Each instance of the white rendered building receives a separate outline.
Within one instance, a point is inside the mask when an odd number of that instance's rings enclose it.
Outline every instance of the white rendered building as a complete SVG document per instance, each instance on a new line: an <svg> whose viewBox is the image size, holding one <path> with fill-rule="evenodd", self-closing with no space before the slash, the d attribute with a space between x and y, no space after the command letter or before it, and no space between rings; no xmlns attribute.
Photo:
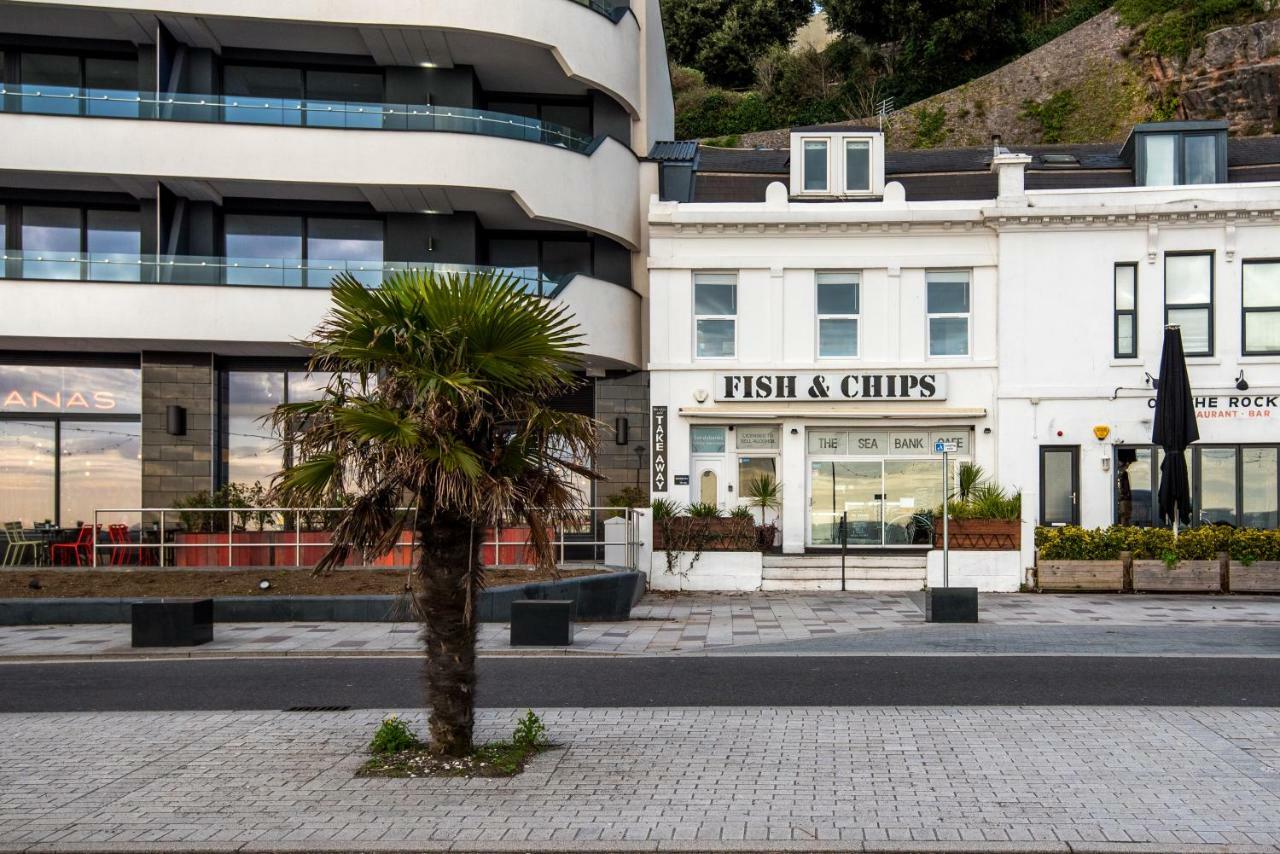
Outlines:
<svg viewBox="0 0 1280 854"><path fill-rule="evenodd" d="M1214 122L1138 126L1125 146L1042 147L1023 154L1001 149L885 153L879 132L839 126L797 129L788 152L661 149L664 197L651 203L650 371L655 419L665 418L665 447L650 471L654 493L684 503L741 504L744 485L761 471L782 481L781 547L784 554L819 553L838 545L836 522L847 513L850 549L890 564L918 566L918 576L892 575L895 586L920 586L944 483L935 441L954 441L958 460L976 462L998 484L1023 491L1022 556L975 583L1015 590L1034 558L1033 533L1038 524L1153 523L1151 404L1164 323L1181 325L1200 413L1202 441L1191 455L1197 522L1276 527L1280 487L1280 267L1275 212L1280 203L1280 145L1274 140L1230 140Z"/></svg>

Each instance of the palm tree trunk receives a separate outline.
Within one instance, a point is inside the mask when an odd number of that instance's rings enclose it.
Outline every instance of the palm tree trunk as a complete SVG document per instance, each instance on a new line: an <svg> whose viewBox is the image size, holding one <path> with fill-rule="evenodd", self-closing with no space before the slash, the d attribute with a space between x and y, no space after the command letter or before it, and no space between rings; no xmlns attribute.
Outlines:
<svg viewBox="0 0 1280 854"><path fill-rule="evenodd" d="M466 756L473 748L476 624L474 618L477 590L468 580L477 556L472 547L470 522L454 514L439 514L432 520L421 513L418 534L421 545L416 592L418 611L424 622L421 635L426 653L424 676L430 710L429 749L437 755Z"/></svg>

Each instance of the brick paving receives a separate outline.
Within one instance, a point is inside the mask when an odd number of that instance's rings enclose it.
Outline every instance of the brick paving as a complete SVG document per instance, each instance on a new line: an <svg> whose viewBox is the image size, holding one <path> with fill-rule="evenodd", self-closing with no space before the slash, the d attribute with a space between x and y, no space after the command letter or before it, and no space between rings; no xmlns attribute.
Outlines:
<svg viewBox="0 0 1280 854"><path fill-rule="evenodd" d="M1144 850L1280 851L1280 710L1212 708L898 708L548 709L544 718L561 748L537 757L524 775L504 780L427 779L373 780L352 777L379 713L97 713L0 716L0 850L441 850L682 850L788 849L897 850L1105 850L1109 842ZM491 739L508 733L520 710L482 710L478 736ZM413 726L422 729L422 713L407 712Z"/></svg>
<svg viewBox="0 0 1280 854"><path fill-rule="evenodd" d="M579 624L572 649L575 653L652 655L759 652L764 653L938 653L950 648L970 653L1069 652L1158 654L1181 649L1184 654L1280 654L1280 609L1280 597L983 594L980 627L925 625L919 593L727 594L648 595L633 609L631 621ZM270 623L218 625L214 642L195 650L145 650L146 655L347 655L416 654L420 649L415 625L407 623ZM133 655L127 626L117 625L0 627L0 658ZM505 624L481 624L480 649L489 654L511 653ZM1112 632L1123 626L1136 631Z"/></svg>

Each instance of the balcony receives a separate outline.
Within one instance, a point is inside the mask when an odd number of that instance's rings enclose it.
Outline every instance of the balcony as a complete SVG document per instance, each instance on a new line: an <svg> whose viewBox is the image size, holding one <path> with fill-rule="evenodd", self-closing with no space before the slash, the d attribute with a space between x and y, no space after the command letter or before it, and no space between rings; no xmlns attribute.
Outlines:
<svg viewBox="0 0 1280 854"><path fill-rule="evenodd" d="M640 364L640 296L631 289L579 273L552 277L532 267L499 268L454 264L267 259L8 251L2 253L6 312L0 312L0 349L38 344L45 349L76 350L160 349L216 352L223 355L268 356L298 355L298 345L320 322L329 306L328 284L336 274L347 272L369 287L376 287L385 274L410 268L462 274L488 270L517 279L528 293L565 305L581 328L585 364L595 367L637 369Z"/></svg>
<svg viewBox="0 0 1280 854"><path fill-rule="evenodd" d="M567 127L522 116L468 108L384 103L325 101L327 100L184 94L155 95L134 91L9 84L0 86L0 110L17 113L125 119L142 119L338 129L438 132L478 134L555 146L588 155L602 141Z"/></svg>

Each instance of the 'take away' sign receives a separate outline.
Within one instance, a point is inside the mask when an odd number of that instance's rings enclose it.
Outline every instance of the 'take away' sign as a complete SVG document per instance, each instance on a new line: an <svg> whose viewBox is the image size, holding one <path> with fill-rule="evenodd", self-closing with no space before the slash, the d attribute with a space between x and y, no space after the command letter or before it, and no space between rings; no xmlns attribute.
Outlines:
<svg viewBox="0 0 1280 854"><path fill-rule="evenodd" d="M715 379L715 401L824 401L945 400L947 396L947 376L939 373L801 373L759 374L717 373Z"/></svg>

